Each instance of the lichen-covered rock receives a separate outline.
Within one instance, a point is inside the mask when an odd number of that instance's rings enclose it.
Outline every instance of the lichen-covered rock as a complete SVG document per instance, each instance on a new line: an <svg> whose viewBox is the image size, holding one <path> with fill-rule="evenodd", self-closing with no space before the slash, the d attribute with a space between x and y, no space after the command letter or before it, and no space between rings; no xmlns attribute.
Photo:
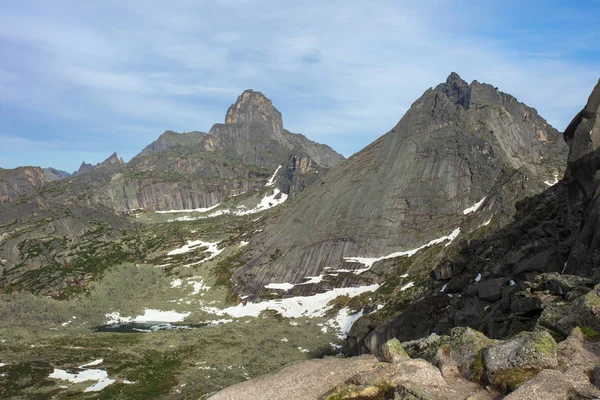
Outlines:
<svg viewBox="0 0 600 400"><path fill-rule="evenodd" d="M397 363L403 360L410 358L402 346L401 342L396 338L387 341L382 347L382 356L383 360L392 363Z"/></svg>
<svg viewBox="0 0 600 400"><path fill-rule="evenodd" d="M587 326L600 332L600 285L596 285L589 293L574 300L569 307L567 312L561 315L554 328L565 335L568 335L574 327L583 326Z"/></svg>
<svg viewBox="0 0 600 400"><path fill-rule="evenodd" d="M536 277L536 281L539 290L548 290L550 293L558 295L564 295L574 290L579 287L584 286L584 287L592 285L592 280L588 278L573 275L554 273L545 273Z"/></svg>
<svg viewBox="0 0 600 400"><path fill-rule="evenodd" d="M536 331L534 332L523 332L512 338L502 343L491 345L483 351L483 358L488 380L493 384L513 389L525 381L532 378L543 369L554 369L558 367L557 351L558 347L551 335L544 331Z"/></svg>
<svg viewBox="0 0 600 400"><path fill-rule="evenodd" d="M587 340L579 328L575 328L568 338L558 344L559 370L543 370L534 378L524 384L505 398L510 400L551 399L563 400L600 398L600 391L591 384L590 375L593 379L593 370L600 359L597 342Z"/></svg>
<svg viewBox="0 0 600 400"><path fill-rule="evenodd" d="M421 358L429 361L433 361L438 351L448 340L448 336L430 335L420 339L404 342L403 341L402 346L407 353L412 358Z"/></svg>
<svg viewBox="0 0 600 400"><path fill-rule="evenodd" d="M438 357L443 356L446 352L448 357L452 359L457 365L457 367L463 377L468 378L472 378L474 374L473 366L480 352L487 347L495 343L495 341L488 338L482 333L467 327L457 327L452 330L447 344L444 344L439 351Z"/></svg>
<svg viewBox="0 0 600 400"><path fill-rule="evenodd" d="M513 392L504 398L504 400L561 400L584 399L591 399L596 398L600 395L600 391L594 388L589 384L574 382L560 372L555 370L543 370L534 378L525 382Z"/></svg>

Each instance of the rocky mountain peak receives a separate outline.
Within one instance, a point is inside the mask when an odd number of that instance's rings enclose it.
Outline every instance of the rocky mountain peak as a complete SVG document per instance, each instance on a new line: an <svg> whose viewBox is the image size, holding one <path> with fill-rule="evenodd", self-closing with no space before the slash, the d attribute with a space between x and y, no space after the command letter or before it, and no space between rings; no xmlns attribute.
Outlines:
<svg viewBox="0 0 600 400"><path fill-rule="evenodd" d="M99 166L107 165L124 164L124 162L122 158L120 158L116 152L112 152L114 153L106 159L101 163L100 162Z"/></svg>
<svg viewBox="0 0 600 400"><path fill-rule="evenodd" d="M85 163L87 162L83 161L80 166L78 170L74 172L74 175L83 173L92 169L93 167L94 166L90 163Z"/></svg>
<svg viewBox="0 0 600 400"><path fill-rule="evenodd" d="M445 83L440 84L436 87L436 91L440 91L449 97L454 103L462 106L467 110L469 106L471 92L469 84L460 77L456 72L452 72L448 77Z"/></svg>
<svg viewBox="0 0 600 400"><path fill-rule="evenodd" d="M226 114L225 123L229 125L233 124L252 123L273 123L282 128L283 124L281 114L273 105L271 101L260 92L248 89L239 96L234 104L230 106Z"/></svg>
<svg viewBox="0 0 600 400"><path fill-rule="evenodd" d="M87 172L110 166L119 166L125 164L123 159L119 157L117 153L115 152L102 162L98 164L94 165L84 162L83 161L80 167L73 175L78 175Z"/></svg>

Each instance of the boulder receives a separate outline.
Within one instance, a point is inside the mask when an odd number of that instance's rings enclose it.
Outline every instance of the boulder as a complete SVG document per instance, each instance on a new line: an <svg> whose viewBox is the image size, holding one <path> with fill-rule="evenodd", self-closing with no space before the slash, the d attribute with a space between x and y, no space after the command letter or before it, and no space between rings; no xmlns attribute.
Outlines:
<svg viewBox="0 0 600 400"><path fill-rule="evenodd" d="M559 371L551 370L543 370L534 378L528 381L504 398L504 400L560 400L583 399L589 399L598 398L600 391L595 390L591 385L580 384L571 380Z"/></svg>
<svg viewBox="0 0 600 400"><path fill-rule="evenodd" d="M430 335L429 336L415 340L404 342L403 341L402 346L407 353L412 358L421 358L429 361L433 361L438 351L448 340L448 336Z"/></svg>
<svg viewBox="0 0 600 400"><path fill-rule="evenodd" d="M535 314L540 312L544 309L544 305L542 300L538 297L533 295L529 295L524 297L516 296L512 299L510 307L512 313L519 315L528 315Z"/></svg>
<svg viewBox="0 0 600 400"><path fill-rule="evenodd" d="M556 273L544 273L535 278L539 290L547 290L551 293L557 295L564 295L572 291L581 286L591 286L593 281L588 278L574 275L563 275Z"/></svg>
<svg viewBox="0 0 600 400"><path fill-rule="evenodd" d="M491 345L483 350L483 359L487 377L490 383L497 385L504 389L509 389L513 390L524 382L534 377L540 371L544 369L554 369L558 367L557 350L557 344L550 334L544 331L523 332L502 343Z"/></svg>
<svg viewBox="0 0 600 400"><path fill-rule="evenodd" d="M467 327L455 327L451 332L447 343L442 346L436 355L438 361L438 365L444 363L444 358L447 357L453 361L461 375L466 378L473 379L476 372L473 369L480 354L483 349L495 343L496 342L488 338L482 333Z"/></svg>
<svg viewBox="0 0 600 400"><path fill-rule="evenodd" d="M393 338L384 343L382 347L382 360L391 363L398 363L403 360L410 358L407 353L402 346L401 342L397 338Z"/></svg>
<svg viewBox="0 0 600 400"><path fill-rule="evenodd" d="M600 285L596 285L592 291L574 300L569 307L568 311L562 315L556 324L556 329L561 333L565 335L569 334L573 328L580 326L586 326L598 331L600 331L600 296L598 295L600 292Z"/></svg>
<svg viewBox="0 0 600 400"><path fill-rule="evenodd" d="M481 300L494 302L500 299L502 294L502 289L506 282L506 278L498 278L496 279L492 279L480 282L476 285L478 290L478 296Z"/></svg>

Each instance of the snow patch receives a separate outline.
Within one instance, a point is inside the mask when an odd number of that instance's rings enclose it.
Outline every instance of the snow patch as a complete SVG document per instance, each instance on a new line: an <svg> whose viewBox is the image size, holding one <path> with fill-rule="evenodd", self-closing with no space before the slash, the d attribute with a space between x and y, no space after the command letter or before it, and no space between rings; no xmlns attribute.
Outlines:
<svg viewBox="0 0 600 400"><path fill-rule="evenodd" d="M558 176L556 173L553 177L553 181L549 181L549 180L544 181L544 185L545 184L550 187L553 186L558 183Z"/></svg>
<svg viewBox="0 0 600 400"><path fill-rule="evenodd" d="M1 363L0 361L0 368L4 367L5 366L9 364Z"/></svg>
<svg viewBox="0 0 600 400"><path fill-rule="evenodd" d="M90 369L75 373L70 373L64 370L54 368L54 372L49 375L49 378L67 381L74 383L80 383L90 381L96 381L96 383L84 389L84 392L91 392L100 391L115 382L115 380L108 378L108 374L106 371L98 369Z"/></svg>
<svg viewBox="0 0 600 400"><path fill-rule="evenodd" d="M196 295L200 293L200 291L205 291L210 289L210 287L205 285L203 279L200 277L191 277L193 278L188 278L187 283L193 286L193 290L191 294L192 295ZM196 279L201 278L198 280Z"/></svg>
<svg viewBox="0 0 600 400"><path fill-rule="evenodd" d="M485 222L481 225L480 224L479 228L484 227L490 224L492 220L492 218L491 218Z"/></svg>
<svg viewBox="0 0 600 400"><path fill-rule="evenodd" d="M201 241L200 239L195 241L187 241L189 243L177 249L170 251L167 255L169 256L174 255L178 255L186 253L196 249L200 247L207 247L207 252L212 253L209 257L197 263L205 262L215 257L221 253L225 249L218 249L217 246L220 242L213 242L215 243Z"/></svg>
<svg viewBox="0 0 600 400"><path fill-rule="evenodd" d="M245 241L241 241L239 245L239 247L243 247L249 244L249 242Z"/></svg>
<svg viewBox="0 0 600 400"><path fill-rule="evenodd" d="M409 283L401 287L400 291L403 291L408 289L414 286L414 282L409 282Z"/></svg>
<svg viewBox="0 0 600 400"><path fill-rule="evenodd" d="M287 291L293 288L296 285L289 283L272 283L264 286L266 289L270 289L283 290Z"/></svg>
<svg viewBox="0 0 600 400"><path fill-rule="evenodd" d="M253 214L264 211L268 209L272 208L281 204L287 200L287 194L283 193L278 189L274 189L272 195L265 195L265 196L254 209L243 211L234 211L233 214L240 216ZM280 195L279 199L275 198Z"/></svg>
<svg viewBox="0 0 600 400"><path fill-rule="evenodd" d="M363 316L363 311L356 313L352 314L349 308L342 308L335 317L329 320L324 324L328 325L322 327L322 332L325 333L327 332L327 327L328 326L338 331L338 339L345 339L347 334L356 320Z"/></svg>
<svg viewBox="0 0 600 400"><path fill-rule="evenodd" d="M376 258L354 257L344 257L344 260L351 263L359 263L365 265L365 268L354 270L336 270L332 272L350 272L358 275L368 271L373 265L375 263L382 260L406 256L410 257L412 256L422 249L448 241L445 246L446 248L460 233L460 228L456 228L453 232L446 236L435 239L424 245L418 248L410 250L397 252L382 257Z"/></svg>
<svg viewBox="0 0 600 400"><path fill-rule="evenodd" d="M174 279L170 284L172 288L180 287L182 284L182 280L180 279Z"/></svg>
<svg viewBox="0 0 600 400"><path fill-rule="evenodd" d="M276 176L278 172L281 168L281 165L279 165L269 180L266 184L265 187L273 186L275 182L274 181Z"/></svg>
<svg viewBox="0 0 600 400"><path fill-rule="evenodd" d="M277 299L256 303L251 303L241 304L223 309L219 309L215 307L205 307L201 310L218 316L228 315L234 318L251 317L257 317L262 311L271 310L278 312L287 318L310 317L317 317L324 316L326 312L330 307L326 305L332 300L340 296L347 295L350 297L354 297L363 293L377 290L379 284L373 284L368 286L339 288L309 296L301 296L282 299Z"/></svg>
<svg viewBox="0 0 600 400"><path fill-rule="evenodd" d="M184 213L197 212L202 213L210 211L216 208L221 204L219 203L215 205L210 207L204 208L191 209L171 210L161 211L157 211L155 212L161 214L172 213Z"/></svg>
<svg viewBox="0 0 600 400"><path fill-rule="evenodd" d="M463 214L466 215L470 213L474 212L478 210L485 200L487 196L485 197L477 203L471 207L467 208L468 209L463 210Z"/></svg>
<svg viewBox="0 0 600 400"><path fill-rule="evenodd" d="M281 204L287 200L288 195L282 192L278 189L274 189L272 195L266 195L261 200L256 207L252 209L248 209L244 206L238 206L238 209L233 211L228 209L218 210L205 216L194 217L186 216L168 220L168 222L181 221L193 221L216 217L223 215L229 215L242 216L249 215L261 212L277 206ZM278 199L275 198L279 195Z"/></svg>
<svg viewBox="0 0 600 400"><path fill-rule="evenodd" d="M80 369L87 368L85 367L95 366L101 364L103 361L103 359L98 359L96 360L95 360L86 364L79 366Z"/></svg>
<svg viewBox="0 0 600 400"><path fill-rule="evenodd" d="M444 284L440 291L442 293L444 293L446 289L447 285L448 284Z"/></svg>
<svg viewBox="0 0 600 400"><path fill-rule="evenodd" d="M477 273L479 274L475 277L474 281L476 282L479 282L480 281L482 277L481 273Z"/></svg>
<svg viewBox="0 0 600 400"><path fill-rule="evenodd" d="M141 323L162 322L167 323L180 322L190 315L190 312L180 313L172 310L168 311L164 311L152 309L145 309L144 314L133 317L122 317L119 312L115 312L104 314L107 319L106 325L109 325L134 322Z"/></svg>

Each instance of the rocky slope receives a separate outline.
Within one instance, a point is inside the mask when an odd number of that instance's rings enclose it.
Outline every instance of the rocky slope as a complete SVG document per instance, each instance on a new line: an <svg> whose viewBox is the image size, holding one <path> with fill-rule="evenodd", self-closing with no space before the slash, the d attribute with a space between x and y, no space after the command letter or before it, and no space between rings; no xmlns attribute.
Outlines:
<svg viewBox="0 0 600 400"><path fill-rule="evenodd" d="M503 224L512 216L517 201L542 191L562 174L567 149L561 135L532 109L494 87L474 81L469 85L453 72L446 82L426 91L392 130L344 162L284 208L251 243L246 266L234 274L242 294L258 296L268 283L301 283L304 278L322 275L325 267L349 271L364 268L364 259L373 259L396 252L417 248L435 239L470 230L493 219L495 224Z"/></svg>
<svg viewBox="0 0 600 400"><path fill-rule="evenodd" d="M6 290L30 290L36 293L63 293L73 284L78 288L99 276L114 260L116 245L123 238L122 230L139 226L130 216L139 212L186 210L197 213L224 202L238 212L251 213L263 211L283 202L287 197L302 190L344 158L327 146L319 144L284 129L281 114L263 94L249 90L243 93L227 112L225 124L216 124L208 133L194 132L179 134L168 131L127 164L115 153L95 166L84 162L79 170L67 179L46 182L40 168L24 168L0 172L0 199L9 200L26 195L31 197L19 204L5 202L0 209L0 286ZM116 249L117 260L138 260ZM137 243L138 250L127 249L131 254L146 250Z"/></svg>
<svg viewBox="0 0 600 400"><path fill-rule="evenodd" d="M72 175L68 172L56 169L51 167L47 167L49 168L43 168L44 177L46 181L53 181L66 178Z"/></svg>
<svg viewBox="0 0 600 400"><path fill-rule="evenodd" d="M580 329L575 329L567 340L557 344L551 336L544 332L523 333L507 341L493 341L476 331L466 328L456 328L447 336L432 336L417 341L401 343L395 339L384 344L385 353L379 360L372 356L346 358L328 358L291 364L277 372L229 387L208 398L215 400L241 400L250 397L254 399L320 399L324 400L355 399L371 400L384 399L416 399L431 400L454 399L496 399L503 398L512 400L581 399L595 398L600 395L597 366L600 361L600 347L596 340L583 334Z"/></svg>
<svg viewBox="0 0 600 400"><path fill-rule="evenodd" d="M586 399L600 397L600 282L597 233L598 199L598 140L600 108L600 80L584 107L563 134L570 150L565 178L545 191L517 202L514 218L504 226L486 226L472 231L462 240L438 250L438 258L426 258L435 248L419 250L412 258L406 255L376 262L372 268L379 271L391 267L395 273L384 277L397 279L400 274L417 268L430 269L430 276L414 285L397 286L387 293L377 290L365 302L387 300L384 307L359 319L348 334L347 351L351 354L371 353L376 356L318 360L294 364L275 373L233 386L215 394L212 399L242 399L245 393L253 393L259 399L283 393L287 398L344 399L443 399L466 398L489 399ZM327 379L323 379L323 367L330 371Z"/></svg>
<svg viewBox="0 0 600 400"><path fill-rule="evenodd" d="M4 169L0 168L0 203L11 201L26 196L30 196L37 192L42 187L46 181L44 173L40 167L20 167L15 169Z"/></svg>

